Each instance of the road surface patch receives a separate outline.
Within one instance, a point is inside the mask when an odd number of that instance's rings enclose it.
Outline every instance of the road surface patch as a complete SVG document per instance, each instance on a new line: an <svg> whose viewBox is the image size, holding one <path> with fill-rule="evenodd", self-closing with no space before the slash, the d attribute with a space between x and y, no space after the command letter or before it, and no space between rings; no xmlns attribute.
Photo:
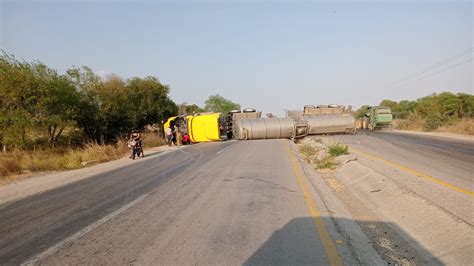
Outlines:
<svg viewBox="0 0 474 266"><path fill-rule="evenodd" d="M342 265L342 263L333 241L317 208L315 202L307 185L305 181L301 170L296 159L291 150L289 142L287 142L287 150L291 165L297 179L299 186L303 193L306 204L309 210L315 226L320 237L320 240L324 248L330 265Z"/></svg>

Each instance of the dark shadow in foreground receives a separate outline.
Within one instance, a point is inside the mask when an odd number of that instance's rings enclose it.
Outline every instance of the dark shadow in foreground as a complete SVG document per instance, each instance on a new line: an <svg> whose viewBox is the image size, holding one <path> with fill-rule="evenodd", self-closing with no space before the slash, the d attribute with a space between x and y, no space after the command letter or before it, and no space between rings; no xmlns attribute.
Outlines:
<svg viewBox="0 0 474 266"><path fill-rule="evenodd" d="M281 229L273 233L269 239L243 264L245 265L325 265L329 264L323 247L321 243L312 218L306 217L293 219ZM444 265L441 261L436 258L427 250L395 224L391 223L368 221L356 221L369 240L367 244L372 246L387 264L407 264L411 265L415 264ZM341 259L344 265L363 264L363 262L357 258L358 256L363 258L364 254L356 254L356 249L349 248L345 250L351 250L349 256L343 255ZM343 218L333 218L323 217L325 224L334 222L338 225L349 222L354 222ZM348 240L352 237L350 231L343 234L343 241L341 245L335 245L340 255L344 245L348 245ZM467 259L470 254L466 254Z"/></svg>

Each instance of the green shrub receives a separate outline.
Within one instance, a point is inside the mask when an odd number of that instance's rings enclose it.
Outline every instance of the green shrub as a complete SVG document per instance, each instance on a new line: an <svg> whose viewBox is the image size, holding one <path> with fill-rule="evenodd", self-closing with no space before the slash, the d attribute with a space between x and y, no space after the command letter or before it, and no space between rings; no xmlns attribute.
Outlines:
<svg viewBox="0 0 474 266"><path fill-rule="evenodd" d="M434 114L430 114L432 115L428 115L425 120L423 126L424 130L428 131L432 131L435 130L443 125L443 121L441 117L441 116Z"/></svg>
<svg viewBox="0 0 474 266"><path fill-rule="evenodd" d="M349 146L338 143L337 144L331 145L328 150L329 154L334 157L340 156L341 155L348 154L348 147Z"/></svg>
<svg viewBox="0 0 474 266"><path fill-rule="evenodd" d="M317 150L311 146L309 145L304 144L299 147L301 153L306 156L309 157L313 156L317 154Z"/></svg>
<svg viewBox="0 0 474 266"><path fill-rule="evenodd" d="M333 157L327 157L321 160L317 161L315 165L317 169L321 170L324 169L328 169L333 170L336 168L337 164L333 161Z"/></svg>

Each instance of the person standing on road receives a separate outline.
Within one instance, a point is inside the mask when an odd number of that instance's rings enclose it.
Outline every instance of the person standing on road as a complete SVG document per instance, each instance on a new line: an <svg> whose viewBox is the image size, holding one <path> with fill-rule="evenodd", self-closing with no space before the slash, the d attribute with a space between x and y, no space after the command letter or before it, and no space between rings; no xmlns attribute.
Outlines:
<svg viewBox="0 0 474 266"><path fill-rule="evenodd" d="M176 147L177 145L177 126L174 126L172 129L172 142Z"/></svg>
<svg viewBox="0 0 474 266"><path fill-rule="evenodd" d="M168 127L166 128L166 132L167 142L170 147L171 145L173 140L173 136L172 131L170 127Z"/></svg>
<svg viewBox="0 0 474 266"><path fill-rule="evenodd" d="M181 146L181 129L177 124L176 129L176 137L177 145L180 146Z"/></svg>

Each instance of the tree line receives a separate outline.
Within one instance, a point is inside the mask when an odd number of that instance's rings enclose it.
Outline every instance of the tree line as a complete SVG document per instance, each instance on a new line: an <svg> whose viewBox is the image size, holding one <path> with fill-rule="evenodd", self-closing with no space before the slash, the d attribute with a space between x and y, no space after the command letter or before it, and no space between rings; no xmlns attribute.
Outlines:
<svg viewBox="0 0 474 266"><path fill-rule="evenodd" d="M87 67L72 67L62 74L40 62L28 62L18 60L11 55L3 53L0 57L0 143L5 147L27 148L37 144L42 144L54 147L65 133L72 139L85 142L112 143L121 137L127 136L132 129L141 130L147 125L158 124L163 120L178 113L178 107L169 96L170 87L161 83L155 76L124 78L112 74L102 78Z"/></svg>
<svg viewBox="0 0 474 266"><path fill-rule="evenodd" d="M385 106L390 108L395 119L400 119L412 121L422 121L425 130L434 130L442 126L454 124L464 118L474 118L474 95L466 93L459 93L455 94L450 92L443 92L439 94L435 93L412 101L408 100L396 101L385 99L378 106ZM364 105L356 111L356 117L363 117L364 113L367 111L368 105Z"/></svg>

